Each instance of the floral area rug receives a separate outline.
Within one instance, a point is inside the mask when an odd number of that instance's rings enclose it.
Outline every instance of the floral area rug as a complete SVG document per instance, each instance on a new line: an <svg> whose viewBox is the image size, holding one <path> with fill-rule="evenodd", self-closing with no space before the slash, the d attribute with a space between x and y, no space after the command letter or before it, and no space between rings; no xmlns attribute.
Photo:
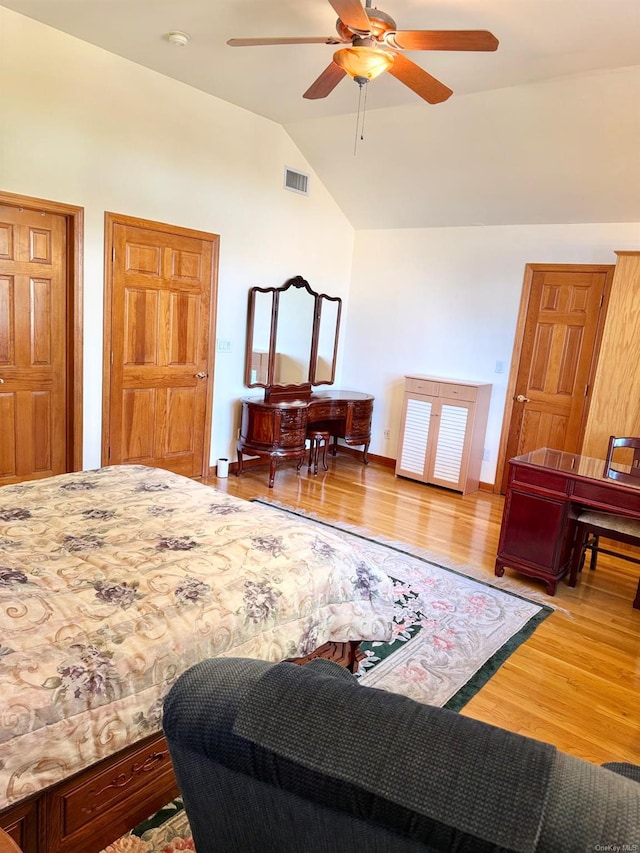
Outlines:
<svg viewBox="0 0 640 853"><path fill-rule="evenodd" d="M297 514L309 524L328 527L347 540L365 558L373 561L393 579L395 594L393 633L390 642L362 643L365 658L361 661L358 676L365 685L400 693L421 702L459 710L496 671L515 649L530 636L539 624L554 611L549 607L468 576L462 568L455 568L445 559L404 544L379 540L345 525L330 524L297 511L271 504L276 510ZM110 846L102 853L173 853L194 848L188 822L179 798Z"/></svg>

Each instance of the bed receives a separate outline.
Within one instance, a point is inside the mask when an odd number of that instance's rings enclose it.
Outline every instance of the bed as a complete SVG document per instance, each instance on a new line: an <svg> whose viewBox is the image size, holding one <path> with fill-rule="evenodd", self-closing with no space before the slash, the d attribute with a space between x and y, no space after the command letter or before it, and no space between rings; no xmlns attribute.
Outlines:
<svg viewBox="0 0 640 853"><path fill-rule="evenodd" d="M179 673L203 658L230 655L275 660L303 658L330 644L389 638L393 606L391 581L336 535L259 503L245 501L168 471L127 464L63 475L0 488L0 826L7 828L26 851L96 851L165 803L176 791L168 754L160 732L162 701Z"/></svg>

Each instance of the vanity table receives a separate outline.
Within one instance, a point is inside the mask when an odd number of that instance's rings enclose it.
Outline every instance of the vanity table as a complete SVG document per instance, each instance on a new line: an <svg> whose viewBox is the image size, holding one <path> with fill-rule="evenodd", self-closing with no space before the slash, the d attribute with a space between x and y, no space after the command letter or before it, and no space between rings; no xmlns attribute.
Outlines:
<svg viewBox="0 0 640 853"><path fill-rule="evenodd" d="M304 458L308 429L323 429L333 437L333 454L339 439L352 446L363 446L363 463L368 464L367 453L371 437L371 423L374 397L369 394L356 391L316 390L316 386L334 384L342 299L313 291L305 279L298 275L277 288L251 288L249 296L247 342L245 364L245 386L264 388L264 395L241 398L241 424L237 448L237 475L243 474L243 455L269 459L269 487L273 487L278 460Z"/></svg>
<svg viewBox="0 0 640 853"><path fill-rule="evenodd" d="M237 473L241 474L243 470L243 455L268 457L270 461L269 488L274 485L277 462L283 459L304 459L307 428L326 429L334 438L333 453L338 438L342 438L348 446L363 446L363 463L368 464L367 452L371 437L371 421L374 397L361 392L333 390L313 393L308 398L276 402L253 397L243 398L240 437L237 444L238 464Z"/></svg>

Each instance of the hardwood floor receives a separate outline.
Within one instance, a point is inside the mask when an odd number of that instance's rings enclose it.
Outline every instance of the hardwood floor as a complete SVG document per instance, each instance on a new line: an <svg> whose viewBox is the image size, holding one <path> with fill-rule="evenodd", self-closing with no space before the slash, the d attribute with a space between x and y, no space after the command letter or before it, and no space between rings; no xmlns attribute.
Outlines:
<svg viewBox="0 0 640 853"><path fill-rule="evenodd" d="M595 573L585 568L576 590L561 582L553 599L546 596L543 584L506 571L505 575L523 596L533 595L559 609L542 624L463 709L462 713L553 744L565 751L596 763L615 760L640 763L640 611L632 608L640 567L600 554ZM299 474L291 462L279 468L273 490L267 487L267 466L251 467L239 478L232 474L226 479L212 479L209 484L242 498L262 497L317 514L321 518L348 522L385 536L435 551L461 564L474 565L492 582L504 498L483 491L466 496L396 477L391 468L374 463L364 467L356 457L345 453L329 458L329 471L311 475L304 464Z"/></svg>

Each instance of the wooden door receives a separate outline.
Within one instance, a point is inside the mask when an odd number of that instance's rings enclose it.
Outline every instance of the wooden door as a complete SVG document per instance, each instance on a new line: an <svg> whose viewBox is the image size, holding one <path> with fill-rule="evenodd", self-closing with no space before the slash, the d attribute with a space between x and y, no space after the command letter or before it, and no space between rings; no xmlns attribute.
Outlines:
<svg viewBox="0 0 640 853"><path fill-rule="evenodd" d="M541 447L548 447L569 452L579 452L583 438L605 312L613 273L614 265L527 265L503 428L498 482L502 492L506 490L509 459Z"/></svg>
<svg viewBox="0 0 640 853"><path fill-rule="evenodd" d="M108 309L105 313L105 392L105 434L103 444L103 464L135 463L164 468L189 477L200 477L208 473L211 420L213 361L212 340L215 316L215 287L217 267L218 236L107 214L107 293Z"/></svg>
<svg viewBox="0 0 640 853"><path fill-rule="evenodd" d="M67 471L67 355L66 348L67 230L65 216L55 213L0 204L0 485L49 476Z"/></svg>

